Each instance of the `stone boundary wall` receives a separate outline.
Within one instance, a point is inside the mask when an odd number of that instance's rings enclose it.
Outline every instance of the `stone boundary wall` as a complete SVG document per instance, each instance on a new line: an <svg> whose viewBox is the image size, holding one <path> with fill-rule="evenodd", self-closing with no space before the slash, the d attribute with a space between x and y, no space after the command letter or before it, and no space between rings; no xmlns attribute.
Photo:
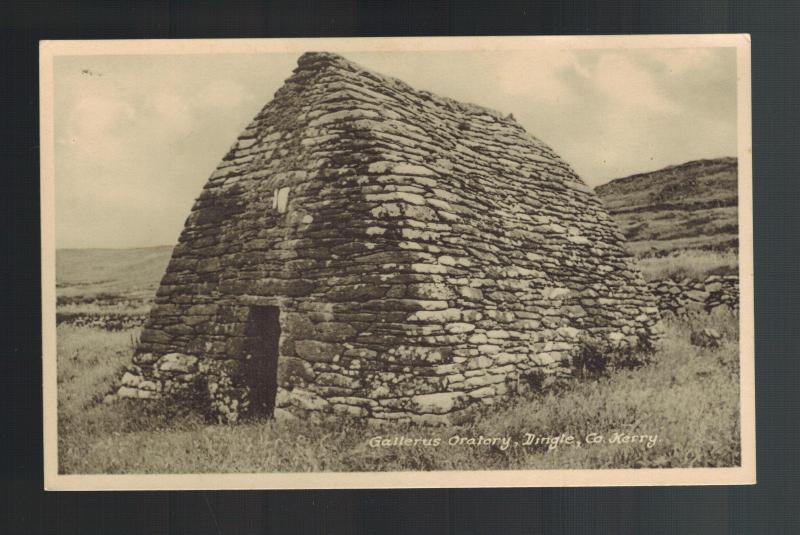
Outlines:
<svg viewBox="0 0 800 535"><path fill-rule="evenodd" d="M652 281L648 283L650 290L658 301L658 306L662 313L669 312L682 317L692 310L704 310L708 312L724 305L737 312L739 307L739 279L737 275L712 275L703 280L694 280L686 278L677 281L670 278Z"/></svg>
<svg viewBox="0 0 800 535"><path fill-rule="evenodd" d="M109 331L117 331L129 329L142 326L145 322L148 314L140 313L111 312L103 313L61 312L57 312L56 317L56 325L64 324L79 327L89 327L101 329Z"/></svg>

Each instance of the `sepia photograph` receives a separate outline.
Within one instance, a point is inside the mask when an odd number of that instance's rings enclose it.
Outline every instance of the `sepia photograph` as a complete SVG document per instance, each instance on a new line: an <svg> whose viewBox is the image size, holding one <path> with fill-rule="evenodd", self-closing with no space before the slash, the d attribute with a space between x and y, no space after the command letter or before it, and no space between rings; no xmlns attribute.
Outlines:
<svg viewBox="0 0 800 535"><path fill-rule="evenodd" d="M47 489L376 488L755 484L750 39L745 35L665 35L659 36L291 39L138 41L47 41L40 44L45 476Z"/></svg>

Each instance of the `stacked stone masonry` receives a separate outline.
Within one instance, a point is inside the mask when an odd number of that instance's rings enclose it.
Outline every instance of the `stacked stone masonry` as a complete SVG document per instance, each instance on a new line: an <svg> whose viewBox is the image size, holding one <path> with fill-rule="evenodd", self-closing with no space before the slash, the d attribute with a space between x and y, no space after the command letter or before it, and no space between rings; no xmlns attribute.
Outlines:
<svg viewBox="0 0 800 535"><path fill-rule="evenodd" d="M417 91L402 82L372 73L332 53L303 54L292 76L240 136L209 179L191 211L167 269L119 395L149 398L184 389L201 379L214 416L230 423L253 409L252 339L247 326L257 305L280 309L280 335L274 415L288 418L318 412L349 415L377 422L394 420L444 424L471 407L494 403L514 393L529 375L567 373L580 337L590 336L623 345L657 340L662 330L656 302L623 245L623 238L594 194L556 154L510 118L484 108Z"/></svg>
<svg viewBox="0 0 800 535"><path fill-rule="evenodd" d="M712 275L702 280L696 280L685 278L680 280L668 279L653 281L649 282L650 290L656 297L660 311L664 313L669 312L679 316L684 316L693 311L701 311L710 312L720 307L726 307L734 312L739 310L739 280L737 275Z"/></svg>

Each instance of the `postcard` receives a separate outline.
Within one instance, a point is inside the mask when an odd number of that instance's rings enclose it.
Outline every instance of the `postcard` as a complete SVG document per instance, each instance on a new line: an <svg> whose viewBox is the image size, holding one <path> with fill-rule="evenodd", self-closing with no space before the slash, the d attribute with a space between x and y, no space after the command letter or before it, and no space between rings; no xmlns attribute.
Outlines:
<svg viewBox="0 0 800 535"><path fill-rule="evenodd" d="M617 486L754 484L755 460L750 44L748 35L668 35L656 36L47 41L40 44L44 432L45 488L52 490Z"/></svg>

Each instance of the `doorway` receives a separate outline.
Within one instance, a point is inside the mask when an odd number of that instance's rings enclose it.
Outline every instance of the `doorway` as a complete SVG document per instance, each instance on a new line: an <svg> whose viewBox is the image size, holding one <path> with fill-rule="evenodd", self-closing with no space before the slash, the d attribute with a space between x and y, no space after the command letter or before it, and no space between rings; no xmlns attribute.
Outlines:
<svg viewBox="0 0 800 535"><path fill-rule="evenodd" d="M280 309L275 306L251 306L246 331L248 347L251 358L247 367L247 381L250 392L250 411L252 415L272 417L274 411L277 388L277 368L279 351L280 329Z"/></svg>

